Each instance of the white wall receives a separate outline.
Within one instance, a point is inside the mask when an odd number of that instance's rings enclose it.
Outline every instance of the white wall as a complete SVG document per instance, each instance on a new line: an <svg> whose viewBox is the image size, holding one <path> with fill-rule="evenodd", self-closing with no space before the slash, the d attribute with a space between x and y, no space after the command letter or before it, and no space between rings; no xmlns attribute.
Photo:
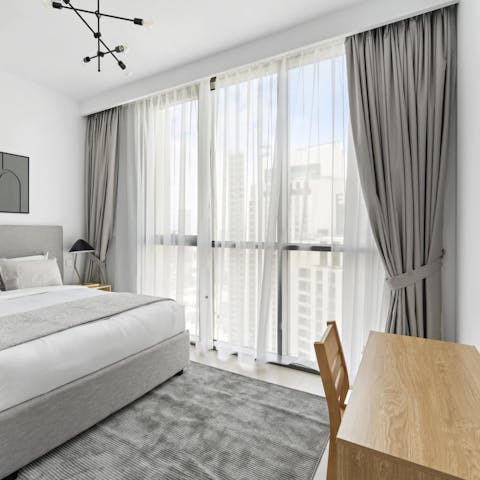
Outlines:
<svg viewBox="0 0 480 480"><path fill-rule="evenodd" d="M64 229L64 246L67 250L74 240L84 235L84 197L83 190L84 168L83 149L85 120L80 116L78 104L64 96L31 82L0 71L0 151L19 154L30 157L30 214L14 214L0 213L0 224L49 225L62 225ZM67 283L72 279L68 263L64 278Z"/></svg>
<svg viewBox="0 0 480 480"><path fill-rule="evenodd" d="M160 91L214 75L236 67L303 47L325 40L344 36L373 28L450 4L456 3L456 0L365 0L348 8L312 20L297 26L226 51L210 56L180 67L129 84L83 101L80 105L82 114L86 115L113 107Z"/></svg>
<svg viewBox="0 0 480 480"><path fill-rule="evenodd" d="M480 15L480 0L461 0L458 12L458 164L458 191L457 264L458 272L457 299L458 304L457 311L457 338L459 342L475 345L480 348L480 39L479 35Z"/></svg>

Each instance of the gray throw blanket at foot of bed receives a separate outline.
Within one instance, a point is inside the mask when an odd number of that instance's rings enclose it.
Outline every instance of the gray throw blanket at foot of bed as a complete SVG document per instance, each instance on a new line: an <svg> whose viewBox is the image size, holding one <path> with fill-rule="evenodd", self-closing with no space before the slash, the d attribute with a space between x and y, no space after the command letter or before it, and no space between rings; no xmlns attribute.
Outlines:
<svg viewBox="0 0 480 480"><path fill-rule="evenodd" d="M124 293L110 293L108 294L85 298L30 311L0 317L0 351L30 341L84 324L100 320L140 307L159 302L166 301L170 299Z"/></svg>

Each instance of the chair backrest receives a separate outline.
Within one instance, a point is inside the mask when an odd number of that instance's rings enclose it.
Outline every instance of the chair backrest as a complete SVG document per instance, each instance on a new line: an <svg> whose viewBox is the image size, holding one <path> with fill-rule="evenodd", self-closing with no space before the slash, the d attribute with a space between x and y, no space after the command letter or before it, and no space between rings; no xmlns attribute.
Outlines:
<svg viewBox="0 0 480 480"><path fill-rule="evenodd" d="M335 322L327 322L327 328L322 338L319 342L315 342L314 346L329 410L330 424L330 435L331 439L336 437L340 424L343 412L345 408L345 400L350 387L346 365L340 338L337 327Z"/></svg>

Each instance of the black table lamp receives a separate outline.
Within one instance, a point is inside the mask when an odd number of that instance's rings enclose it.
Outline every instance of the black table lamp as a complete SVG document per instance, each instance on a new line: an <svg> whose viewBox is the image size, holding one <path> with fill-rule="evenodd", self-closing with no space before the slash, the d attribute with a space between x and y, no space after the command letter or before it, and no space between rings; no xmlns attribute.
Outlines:
<svg viewBox="0 0 480 480"><path fill-rule="evenodd" d="M78 239L73 245L69 251L69 252L74 253L75 253L74 260L74 270L79 280L79 283L82 283L80 275L77 268L77 254L80 253L94 252L95 250L92 246L82 239Z"/></svg>

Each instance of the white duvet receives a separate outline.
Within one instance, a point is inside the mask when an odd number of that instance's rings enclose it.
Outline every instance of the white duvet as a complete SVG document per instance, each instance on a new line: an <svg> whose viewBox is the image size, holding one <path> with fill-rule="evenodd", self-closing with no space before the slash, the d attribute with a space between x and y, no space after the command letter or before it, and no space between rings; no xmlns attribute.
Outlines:
<svg viewBox="0 0 480 480"><path fill-rule="evenodd" d="M184 308L173 301L164 301L142 307L105 319L76 327L0 351L0 412L45 393L121 360L152 346L185 330ZM33 310L51 305L108 293L80 286L64 286L60 287L33 288L0 293L0 316Z"/></svg>

